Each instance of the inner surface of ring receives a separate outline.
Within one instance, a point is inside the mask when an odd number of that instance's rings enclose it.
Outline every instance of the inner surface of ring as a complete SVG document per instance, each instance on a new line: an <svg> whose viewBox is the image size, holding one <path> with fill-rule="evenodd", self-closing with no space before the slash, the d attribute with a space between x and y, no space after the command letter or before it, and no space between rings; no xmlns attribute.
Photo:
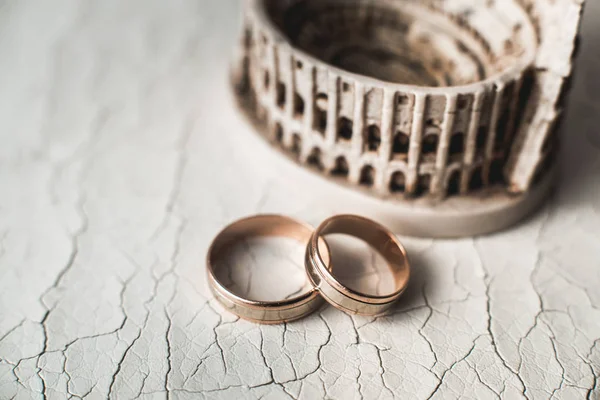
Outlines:
<svg viewBox="0 0 600 400"><path fill-rule="evenodd" d="M331 273L337 282L343 286L356 292L369 296L386 296L394 292L397 287L394 275L387 260L373 247L362 239L346 234L328 234L325 238L329 247L331 256Z"/></svg>
<svg viewBox="0 0 600 400"><path fill-rule="evenodd" d="M215 238L210 256L210 267L216 280L230 292L240 298L252 301L275 302L305 296L312 289L305 275L303 262L305 246L312 232L311 228L286 217L265 215L241 220L229 226ZM329 261L329 253L326 247L321 250Z"/></svg>
<svg viewBox="0 0 600 400"><path fill-rule="evenodd" d="M336 275L336 279L345 286L345 282L338 278L340 274L340 270L348 268L348 264L339 265L335 263L340 261L338 257L334 243L330 239L337 234L349 235L361 240L371 246L385 261L393 276L394 284L393 288L386 287L385 293L377 293L375 294L385 296L390 295L405 286L409 275L408 263L405 255L396 242L384 231L380 230L376 224L366 223L363 221L351 217L349 218L342 217L331 220L321 227L319 234L323 237L327 236L326 240L332 250L331 255L333 266L332 270ZM374 295L375 293L367 293L363 285L359 288L355 287L350 287L350 289L368 295ZM317 250L319 256L321 256L321 251ZM325 265L329 265L324 258ZM375 258L370 262L377 262Z"/></svg>

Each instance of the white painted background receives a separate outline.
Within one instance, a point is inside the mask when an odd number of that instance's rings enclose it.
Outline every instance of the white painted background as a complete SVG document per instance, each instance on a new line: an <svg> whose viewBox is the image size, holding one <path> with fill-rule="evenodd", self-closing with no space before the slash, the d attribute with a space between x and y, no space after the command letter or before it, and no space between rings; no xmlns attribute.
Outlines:
<svg viewBox="0 0 600 400"><path fill-rule="evenodd" d="M560 185L549 203L529 220L511 231L479 238L448 241L405 239L414 265L414 279L394 314L377 320L350 316L329 307L299 322L275 326L260 326L237 320L213 302L204 281L204 255L211 238L227 221L256 212L284 212L315 223L336 210L324 207L320 196L344 198L350 192L305 172L268 148L236 112L227 83L228 58L237 35L239 2L202 0L152 1L83 0L31 1L0 1L0 398L171 398L459 398L600 398L600 89L600 1L588 0L583 29L583 45L563 142Z"/></svg>

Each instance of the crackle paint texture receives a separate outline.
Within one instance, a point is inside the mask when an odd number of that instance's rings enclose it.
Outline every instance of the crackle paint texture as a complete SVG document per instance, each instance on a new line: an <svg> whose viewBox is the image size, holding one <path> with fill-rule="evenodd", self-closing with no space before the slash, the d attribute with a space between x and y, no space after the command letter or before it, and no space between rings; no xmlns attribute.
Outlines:
<svg viewBox="0 0 600 400"><path fill-rule="evenodd" d="M238 320L213 301L205 282L204 255L213 235L232 219L259 212L281 212L315 223L336 210L323 207L322 197L344 197L351 192L301 170L262 142L236 110L227 77L231 49L238 36L240 3L208 1L116 1L63 0L52 2L7 1L0 4L0 399L205 398L232 399L327 398L465 398L594 399L600 397L600 138L597 126L600 113L600 24L600 2L589 0L584 18L582 47L562 144L559 188L542 209L514 229L489 236L449 241L403 238L415 268L411 285L392 314L378 319L349 316L329 306L298 322L265 327Z"/></svg>

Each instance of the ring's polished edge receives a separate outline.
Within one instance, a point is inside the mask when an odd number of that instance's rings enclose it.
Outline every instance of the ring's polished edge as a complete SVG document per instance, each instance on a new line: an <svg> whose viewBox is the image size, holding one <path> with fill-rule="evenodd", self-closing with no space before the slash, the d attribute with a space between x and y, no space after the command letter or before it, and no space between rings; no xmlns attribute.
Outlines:
<svg viewBox="0 0 600 400"><path fill-rule="evenodd" d="M349 313L367 315L378 315L385 314L407 287L410 276L410 265L404 248L394 234L378 223L365 218L353 215L337 215L326 220L313 232L305 254L305 265L309 279L327 301L334 306ZM384 295L369 295L355 291L343 285L332 275L327 261L323 259L317 246L318 240L328 233L337 233L350 234L364 240L381 253L392 269L396 282L396 290L392 293Z"/></svg>
<svg viewBox="0 0 600 400"><path fill-rule="evenodd" d="M288 299L277 301L258 301L245 299L233 293L218 281L215 274L215 260L219 258L220 252L225 248L243 238L254 236L275 236L290 237L302 243L307 243L313 231L311 226L285 216L279 215L264 214L238 220L227 226L216 236L208 250L206 260L208 281L211 291L224 308L242 318L253 322L271 324L292 321L303 317L313 312L324 303L315 287L298 295ZM325 253L325 257L329 261L329 250L324 242L320 240L321 251Z"/></svg>

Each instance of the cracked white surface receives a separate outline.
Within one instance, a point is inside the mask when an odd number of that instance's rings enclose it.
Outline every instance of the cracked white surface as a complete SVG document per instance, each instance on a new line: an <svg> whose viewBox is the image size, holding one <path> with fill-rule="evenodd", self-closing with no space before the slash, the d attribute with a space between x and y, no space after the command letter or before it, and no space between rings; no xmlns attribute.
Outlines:
<svg viewBox="0 0 600 400"><path fill-rule="evenodd" d="M305 320L284 325L260 326L242 321L222 311L209 295L204 276L204 255L212 236L230 220L258 212L282 212L316 223L336 210L323 204L323 197L342 200L349 193L299 169L263 144L235 110L227 83L228 55L237 34L239 3L208 1L71 1L39 2L8 0L0 3L0 353L0 399L8 398L179 398L532 398L600 398L600 136L598 126L600 111L600 25L600 2L589 1L584 17L582 50L563 142L561 183L552 199L538 213L515 229L486 237L449 241L404 239L414 265L414 278L393 315L375 319L348 316L328 306Z"/></svg>

